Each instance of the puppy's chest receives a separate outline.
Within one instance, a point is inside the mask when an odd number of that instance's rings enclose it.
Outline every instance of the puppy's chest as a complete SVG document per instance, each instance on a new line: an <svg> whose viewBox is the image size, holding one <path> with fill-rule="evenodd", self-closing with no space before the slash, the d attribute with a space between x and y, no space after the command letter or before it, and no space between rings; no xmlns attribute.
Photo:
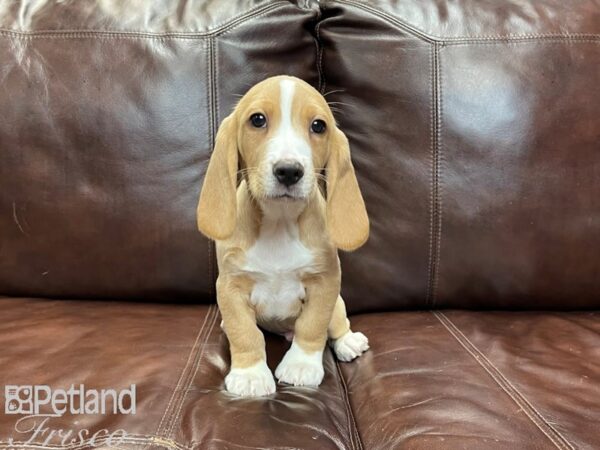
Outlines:
<svg viewBox="0 0 600 450"><path fill-rule="evenodd" d="M301 303L305 296L305 289L302 282L302 278L305 274L313 272L314 266L314 259L311 251L300 241L297 226L293 224L283 223L276 223L263 226L256 242L246 253L246 263L243 269L255 282L249 299L255 308L260 319L284 319L299 314Z"/></svg>

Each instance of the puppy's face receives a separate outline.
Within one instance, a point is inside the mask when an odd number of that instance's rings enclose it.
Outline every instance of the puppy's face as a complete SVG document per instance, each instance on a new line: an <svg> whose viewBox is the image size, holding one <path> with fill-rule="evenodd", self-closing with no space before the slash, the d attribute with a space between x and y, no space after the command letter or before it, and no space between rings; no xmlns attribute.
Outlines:
<svg viewBox="0 0 600 450"><path fill-rule="evenodd" d="M327 160L330 136L335 129L335 123L331 112L323 97L313 88L303 81L289 77L276 77L265 81L255 86L242 98L234 113L237 118L238 136L238 144L241 168L248 181L250 191L254 197L262 201L299 201L306 200L317 186L318 175L323 171Z"/></svg>
<svg viewBox="0 0 600 450"><path fill-rule="evenodd" d="M237 189L239 172L246 179L252 196L268 208L271 202L305 202L317 188L319 179L326 180L326 220L330 238L337 247L344 250L352 250L361 246L368 238L369 224L366 210L353 167L347 137L337 128L332 114L324 98L313 88L302 80L287 76L278 76L266 80L256 85L242 98L232 114L223 121L216 136L215 146L206 172L197 210L198 227L207 236L216 240L226 240L235 232L237 219Z"/></svg>

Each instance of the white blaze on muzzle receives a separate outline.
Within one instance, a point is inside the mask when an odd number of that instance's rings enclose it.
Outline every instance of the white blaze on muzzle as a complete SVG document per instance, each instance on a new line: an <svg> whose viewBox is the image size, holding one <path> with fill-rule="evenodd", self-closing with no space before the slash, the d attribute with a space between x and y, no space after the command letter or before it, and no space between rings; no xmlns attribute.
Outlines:
<svg viewBox="0 0 600 450"><path fill-rule="evenodd" d="M294 128L293 117L293 102L295 90L295 84L293 80L280 80L280 121L277 129L267 145L266 160L264 177L266 189L269 196L278 196L289 194L295 197L303 198L308 196L312 188L313 176L312 151L306 137L301 134L298 129ZM306 124L298 124L302 126Z"/></svg>

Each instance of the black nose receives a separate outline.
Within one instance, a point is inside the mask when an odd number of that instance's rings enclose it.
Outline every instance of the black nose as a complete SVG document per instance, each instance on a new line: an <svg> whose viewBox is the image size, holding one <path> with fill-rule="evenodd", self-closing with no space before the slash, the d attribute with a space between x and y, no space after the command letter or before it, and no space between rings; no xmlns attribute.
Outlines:
<svg viewBox="0 0 600 450"><path fill-rule="evenodd" d="M304 175L304 171L302 165L298 163L283 162L275 164L273 169L273 173L279 182L283 184L288 187L297 183Z"/></svg>

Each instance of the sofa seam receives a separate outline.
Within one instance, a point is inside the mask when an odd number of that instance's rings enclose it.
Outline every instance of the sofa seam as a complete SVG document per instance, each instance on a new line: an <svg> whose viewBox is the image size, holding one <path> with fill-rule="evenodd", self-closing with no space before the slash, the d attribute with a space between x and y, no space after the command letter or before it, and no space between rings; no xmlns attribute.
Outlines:
<svg viewBox="0 0 600 450"><path fill-rule="evenodd" d="M186 387L183 391L183 393L177 413L172 422L171 426L166 435L168 439L174 440L173 436L175 432L175 428L179 422L180 417L186 397L202 363L204 354L205 354L206 345L211 335L218 316L218 308L214 308L215 313L213 315L212 320L207 331L202 343L199 355L198 360L194 366L194 369L190 377Z"/></svg>
<svg viewBox="0 0 600 450"><path fill-rule="evenodd" d="M214 120L212 116L212 83L211 78L212 70L212 59L211 55L212 47L212 38L206 45L205 54L206 52L207 78L207 86L206 99L209 113L208 118L208 122L209 152L210 155L214 146L215 134L214 124ZM213 243L211 239L207 238L207 252L208 262L207 266L209 283L209 297L212 299L214 295L213 257Z"/></svg>
<svg viewBox="0 0 600 450"><path fill-rule="evenodd" d="M368 4L364 2L352 0L334 0L334 2L350 5L377 16L417 38L430 43L436 42L448 44L465 42L466 43L483 43L489 41L531 40L538 39L553 39L572 40L587 39L600 40L600 34L594 33L551 34L545 33L536 33L514 34L498 35L470 36L466 35L460 36L444 37L433 35L380 8Z"/></svg>
<svg viewBox="0 0 600 450"><path fill-rule="evenodd" d="M199 347L200 339L202 337L204 329L211 316L214 305L210 305L206 315L197 335L184 366L179 377L170 399L167 405L154 435L161 436L163 432L163 424L166 424L167 417L175 398L181 391L180 387L185 377L185 375L188 370L188 366L190 365L194 355Z"/></svg>
<svg viewBox="0 0 600 450"><path fill-rule="evenodd" d="M178 403L183 403L188 387L189 386L183 387L187 383L193 362L193 361L201 351L204 341L204 331L207 325L211 322L213 313L213 306L212 304L198 333L196 349L193 353L191 352L185 367L185 371L182 371L181 375L168 406L163 415L163 419L161 419L161 423L155 434L163 437L168 438L168 433L171 428L169 425L173 419L173 415ZM169 407L173 404L172 408ZM163 421L164 423L164 430L163 427Z"/></svg>
<svg viewBox="0 0 600 450"><path fill-rule="evenodd" d="M361 439L353 409L350 401L348 388L338 360L334 357L338 379L340 383L343 399L346 411L346 417L351 435L351 439L350 439L353 449L365 450Z"/></svg>
<svg viewBox="0 0 600 450"><path fill-rule="evenodd" d="M426 302L432 309L435 305L437 300L437 288L439 275L440 257L440 247L442 228L442 205L440 180L441 176L441 161L442 157L441 140L442 107L441 68L439 60L440 43L432 43L429 54L430 62L430 106L431 110L430 117L431 122L430 129L431 178L429 238L428 255L428 269L426 295Z"/></svg>
<svg viewBox="0 0 600 450"><path fill-rule="evenodd" d="M220 111L220 107L218 91L219 76L218 53L218 42L216 39L212 39L212 52L211 54L213 71L211 75L213 80L212 83L212 117L213 137L215 141L219 123ZM216 243L212 240L213 259L212 257L213 275L213 282L215 286L218 270L216 256ZM216 303L216 291L213 296ZM214 147L214 140L213 145Z"/></svg>
<svg viewBox="0 0 600 450"><path fill-rule="evenodd" d="M184 402L199 365L202 360L206 342L214 324L217 309L216 307L211 310L211 318L206 323L209 327L202 330L208 330L204 333L203 333L196 357L196 362L190 367L194 368L193 372L190 370L186 376L185 381L180 390L181 394L177 402L173 408L173 412L170 416L162 436L169 440L172 432L178 419Z"/></svg>
<svg viewBox="0 0 600 450"><path fill-rule="evenodd" d="M435 94L435 46L431 45L429 53L430 75L430 87L429 91L430 97L430 154L431 160L430 164L431 168L429 218L429 235L428 258L426 297L425 302L430 305L431 299L431 292L433 264L433 253L435 202L435 177L434 173L435 163L435 129L436 117Z"/></svg>
<svg viewBox="0 0 600 450"><path fill-rule="evenodd" d="M320 30L321 24L323 23L321 10L319 7L319 11L315 28L315 40L317 48L317 65L318 81L319 85L318 88L320 93L323 94L326 88L326 80L323 67L323 62L324 46L321 39Z"/></svg>
<svg viewBox="0 0 600 450"><path fill-rule="evenodd" d="M217 93L218 85L217 42L215 38L209 40L208 50L209 66L209 84L208 89L209 99L209 119L211 154L214 148L218 128L219 112L219 102ZM209 239L210 256L209 265L211 269L211 277L210 275L211 286L215 286L217 276L216 245L214 241ZM216 292L211 287L211 296L216 302Z"/></svg>
<svg viewBox="0 0 600 450"><path fill-rule="evenodd" d="M501 39L497 40L483 41L479 42L467 41L454 42L448 41L444 42L444 46L449 46L456 47L472 45L480 46L491 45L513 45L529 43L536 44L566 44L585 43L600 44L600 37L596 39L584 38L575 38L547 37L549 38L525 39L518 39L518 38L507 40L503 40Z"/></svg>
<svg viewBox="0 0 600 450"><path fill-rule="evenodd" d="M367 12L380 18L400 29L419 39L424 42L431 43L435 42L435 38L431 36L419 29L393 16L385 11L370 5L360 2L348 0L334 0L333 3L337 2L343 5L344 4L352 6Z"/></svg>
<svg viewBox="0 0 600 450"><path fill-rule="evenodd" d="M200 32L159 32L155 33L140 31L116 30L91 30L87 29L77 30L45 30L27 31L13 30L0 28L0 36L12 36L18 38L28 39L35 38L39 39L48 38L80 38L93 37L120 38L145 39L155 39L159 40L170 39L182 39L193 40L208 39L224 34L245 23L249 20L285 6L291 5L287 0L278 0L277 1L260 5L245 12L237 16L226 20L217 25L212 29Z"/></svg>
<svg viewBox="0 0 600 450"><path fill-rule="evenodd" d="M526 415L537 428L558 448L562 450L575 450L575 448L559 431L555 429L533 405L485 355L476 345L472 343L464 333L441 311L430 311L448 332L471 356L488 374L500 389L506 393L511 399Z"/></svg>
<svg viewBox="0 0 600 450"><path fill-rule="evenodd" d="M441 247L443 227L443 197L442 168L444 159L443 138L442 132L443 124L443 74L440 49L443 48L443 42L434 44L436 51L436 135L436 145L437 149L436 154L436 206L437 232L435 254L435 269L433 274L432 297L431 307L433 308L437 305L438 297L438 288L440 275L441 259Z"/></svg>

